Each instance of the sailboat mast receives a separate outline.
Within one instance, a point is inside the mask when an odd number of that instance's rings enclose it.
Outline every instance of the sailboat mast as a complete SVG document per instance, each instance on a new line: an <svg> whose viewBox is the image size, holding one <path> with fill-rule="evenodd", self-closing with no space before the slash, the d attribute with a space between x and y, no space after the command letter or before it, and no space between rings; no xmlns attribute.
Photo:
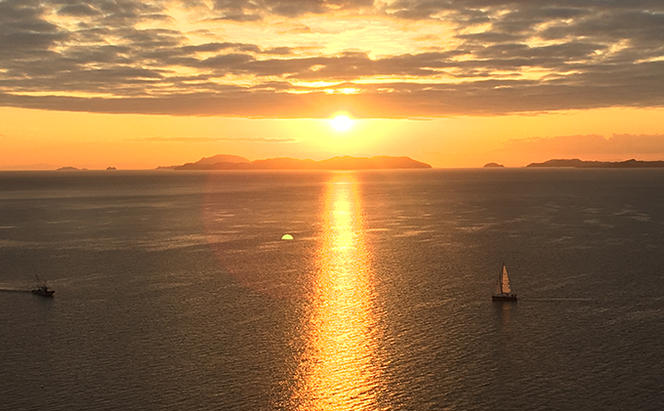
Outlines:
<svg viewBox="0 0 664 411"><path fill-rule="evenodd" d="M505 264L503 261L499 274L499 279L500 293L502 294L504 293L503 284L503 275L505 268Z"/></svg>
<svg viewBox="0 0 664 411"><path fill-rule="evenodd" d="M502 265L499 271L497 282L497 293L499 294L503 294L502 280L502 276L503 268L505 265L503 262Z"/></svg>

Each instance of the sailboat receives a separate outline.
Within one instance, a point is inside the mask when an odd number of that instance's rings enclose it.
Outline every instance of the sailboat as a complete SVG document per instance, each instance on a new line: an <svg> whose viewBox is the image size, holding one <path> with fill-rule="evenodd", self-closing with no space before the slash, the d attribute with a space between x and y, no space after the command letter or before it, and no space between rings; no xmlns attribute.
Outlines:
<svg viewBox="0 0 664 411"><path fill-rule="evenodd" d="M517 301L517 295L513 292L507 269L503 262L502 268L499 274L496 289L496 293L492 297L492 301Z"/></svg>

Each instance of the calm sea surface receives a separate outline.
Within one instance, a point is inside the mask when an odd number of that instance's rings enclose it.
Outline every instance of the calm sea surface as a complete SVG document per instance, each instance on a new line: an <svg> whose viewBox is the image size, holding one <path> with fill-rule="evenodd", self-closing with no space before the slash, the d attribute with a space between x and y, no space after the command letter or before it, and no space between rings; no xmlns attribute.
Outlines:
<svg viewBox="0 0 664 411"><path fill-rule="evenodd" d="M214 410L662 410L664 398L664 170L434 170L345 173L177 172L0 172L0 289L0 404L1 410L131 410L135 409ZM490 297L503 260L508 265L519 303L492 303ZM52 300L10 290L29 289L36 273L57 291ZM285 232L293 235L293 241L279 240Z"/></svg>

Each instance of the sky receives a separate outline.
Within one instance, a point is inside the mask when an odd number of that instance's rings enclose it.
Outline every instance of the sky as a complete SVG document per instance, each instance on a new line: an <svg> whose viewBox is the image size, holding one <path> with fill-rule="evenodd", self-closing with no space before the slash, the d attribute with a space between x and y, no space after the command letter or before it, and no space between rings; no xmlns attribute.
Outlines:
<svg viewBox="0 0 664 411"><path fill-rule="evenodd" d="M539 0L187 0L0 0L0 169L34 169L70 166L93 168L146 168L183 163L216 154L237 154L251 159L282 157L321 159L336 155L406 155L439 167L476 167L492 161L514 167L558 157L605 160L664 159L664 4L662 0L563 0L554 2ZM341 115L351 118L349 130L336 130L332 119Z"/></svg>

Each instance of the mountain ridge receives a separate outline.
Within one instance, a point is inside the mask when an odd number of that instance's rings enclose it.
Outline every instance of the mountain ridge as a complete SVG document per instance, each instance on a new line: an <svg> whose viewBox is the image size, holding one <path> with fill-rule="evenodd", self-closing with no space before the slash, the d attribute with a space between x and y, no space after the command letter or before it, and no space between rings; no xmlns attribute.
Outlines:
<svg viewBox="0 0 664 411"><path fill-rule="evenodd" d="M632 159L621 161L612 162L608 161L592 161L582 160L578 159L553 159L540 163L531 163L526 166L532 168L557 168L561 167L574 168L664 168L664 161L647 161Z"/></svg>
<svg viewBox="0 0 664 411"><path fill-rule="evenodd" d="M349 156L337 156L324 160L300 159L285 157L264 159L251 161L238 156L220 154L210 157L204 157L196 162L173 166L159 167L157 169L190 170L351 170L374 169L398 169L431 168L429 164L417 161L409 157L403 156L394 157L390 156L357 157Z"/></svg>

